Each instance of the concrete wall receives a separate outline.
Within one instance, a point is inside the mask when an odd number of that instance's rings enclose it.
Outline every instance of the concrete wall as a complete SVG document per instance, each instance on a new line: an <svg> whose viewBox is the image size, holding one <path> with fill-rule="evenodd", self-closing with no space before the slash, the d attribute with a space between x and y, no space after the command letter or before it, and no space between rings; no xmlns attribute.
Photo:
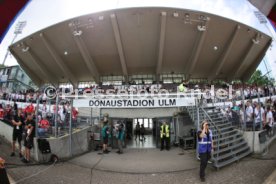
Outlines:
<svg viewBox="0 0 276 184"><path fill-rule="evenodd" d="M117 109L113 108L111 109L101 109L101 113L102 115L106 113L110 114L109 115L109 117L118 118L143 118L147 117L148 118L165 117L169 117L173 116L174 113L177 112L178 108L140 108L134 109L136 108L122 109ZM81 116L85 116L90 117L91 115L91 108L87 108L83 107L85 108L79 108L79 115ZM93 108L92 111L92 116L95 117L99 117L100 111L100 109L97 109Z"/></svg>
<svg viewBox="0 0 276 184"><path fill-rule="evenodd" d="M243 136L245 140L248 144L250 148L251 151L255 153L262 153L265 148L265 144L260 144L259 135L262 131L256 131L254 135L254 132L245 132L244 131ZM254 138L255 136L255 140L252 139L254 139ZM254 145L253 142L253 140L254 141Z"/></svg>
<svg viewBox="0 0 276 184"><path fill-rule="evenodd" d="M89 127L76 131L72 134L72 156L78 155L88 151L89 145L89 138L90 134L88 131L92 129ZM57 138L48 138L47 140L49 141L52 153L57 155L60 158L69 158L71 155L70 156L69 145L69 135L67 135ZM4 137L7 141L8 142L12 142L12 139L13 127L10 126L0 121L0 136ZM34 147L31 152L31 156L37 161L44 161L49 159L50 155L42 155L40 151L38 149L37 140L35 137L34 143ZM22 143L23 145L23 140Z"/></svg>
<svg viewBox="0 0 276 184"><path fill-rule="evenodd" d="M174 113L179 109L177 108L146 108L134 109L128 108L130 109L102 109L102 114L107 113L109 114L109 117L128 118L139 118L139 117L143 118L147 117L146 118L167 117L172 117Z"/></svg>
<svg viewBox="0 0 276 184"><path fill-rule="evenodd" d="M90 133L88 131L92 130L90 129L92 128L88 127L77 131L72 134L72 156L70 153L70 148L69 135L67 135L57 138L47 138L50 144L52 154L53 154L57 155L59 159L66 159L83 153L88 151L89 147L89 137ZM39 149L38 148L37 139L35 139L35 154L34 159L37 161L41 161L48 160L50 155L51 154L46 155L42 155Z"/></svg>
<svg viewBox="0 0 276 184"><path fill-rule="evenodd" d="M0 122L0 135L9 142L12 142L12 139L13 127L10 126L1 121Z"/></svg>
<svg viewBox="0 0 276 184"><path fill-rule="evenodd" d="M276 137L276 135L274 135L274 137L268 139L267 137L266 142L262 143L260 143L259 134L265 132L265 130L260 130L262 131L256 131L254 135L254 132L245 132L244 131L243 136L245 140L248 144L250 148L250 149L253 153L260 154L264 152L270 144ZM253 138L255 137L255 139L253 142ZM254 145L254 147L252 146ZM253 143L254 141L254 144Z"/></svg>

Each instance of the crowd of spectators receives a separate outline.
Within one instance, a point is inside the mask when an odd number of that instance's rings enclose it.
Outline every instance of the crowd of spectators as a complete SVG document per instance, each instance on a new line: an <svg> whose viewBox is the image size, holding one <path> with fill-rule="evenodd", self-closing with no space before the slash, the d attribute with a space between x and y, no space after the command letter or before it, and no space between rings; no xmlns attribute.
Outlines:
<svg viewBox="0 0 276 184"><path fill-rule="evenodd" d="M221 113L233 123L233 125L243 130L251 131L255 130L257 131L263 129L267 130L267 135L271 137L274 133L273 130L276 124L275 125L276 115L276 99L274 99L268 98L265 102L261 102L249 100L246 101L245 107L244 109L242 104L238 104L234 101L231 106L230 104L229 106L220 108Z"/></svg>
<svg viewBox="0 0 276 184"><path fill-rule="evenodd" d="M167 92L171 94L179 92L179 84L163 83L165 84L135 84L131 83L127 85L95 85L88 87L83 88L79 88L75 90L71 88L60 88L54 93L60 95L70 96L78 94L78 96L91 94L93 95L120 94L118 95L139 94L147 93L150 94L157 94L160 92ZM276 90L274 86L268 85L263 86L249 85L243 85L239 84L229 85L214 85L214 94L216 95L217 91L223 89L231 94L233 100L242 100L242 93L244 93L245 99L257 98L258 96L262 97L267 96L271 96L276 94ZM41 102L47 100L47 95L44 88L36 91L32 90L23 91L8 93L0 93L0 98L6 100L10 101L23 102L31 102L36 103L37 99ZM197 84L183 83L186 89L185 92L189 93L193 90L197 90L197 92L204 93L208 96L213 97L211 92L212 88L212 85L207 84ZM54 98L51 98L53 104L54 102Z"/></svg>
<svg viewBox="0 0 276 184"><path fill-rule="evenodd" d="M35 121L37 121L38 127L38 135L41 137L47 137L54 134L52 127L56 126L55 125L56 104L52 105L46 104L46 101L43 101L42 104L39 104L38 108L31 101L28 105L23 108L19 107L18 106L18 102L6 103L0 104L0 119L7 123L8 124L12 125L12 122L18 111L20 111L23 118L26 118L28 114L32 114ZM65 101L65 102L58 106L57 113L57 124L59 128L59 130L63 130L68 129L69 125L69 121L71 110L70 102L69 101ZM72 126L76 126L77 123L78 111L77 109L73 107L72 110ZM37 114L36 116L36 112L37 110Z"/></svg>
<svg viewBox="0 0 276 184"><path fill-rule="evenodd" d="M28 89L30 90L15 92L9 93L5 92L1 93L0 94L1 99L10 101L21 102L29 102L36 103L37 99L46 100L47 100L47 97L45 93L40 91L35 91L31 89Z"/></svg>

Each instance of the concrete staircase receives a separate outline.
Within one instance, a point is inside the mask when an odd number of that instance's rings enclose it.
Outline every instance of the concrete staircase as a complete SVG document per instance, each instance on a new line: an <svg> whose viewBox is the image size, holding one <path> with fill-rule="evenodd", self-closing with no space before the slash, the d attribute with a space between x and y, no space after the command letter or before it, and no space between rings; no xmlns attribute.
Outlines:
<svg viewBox="0 0 276 184"><path fill-rule="evenodd" d="M188 107L185 108L188 112L191 118L194 122L197 128L198 117L200 124L205 118L210 124L210 128L213 133L214 146L213 161L214 161L213 165L218 169L222 167L230 164L243 158L251 153L250 149L247 143L244 139L241 131L232 126L232 122L229 122L227 118L223 116L219 109L213 107L205 108L199 107L199 111L198 115L196 107Z"/></svg>

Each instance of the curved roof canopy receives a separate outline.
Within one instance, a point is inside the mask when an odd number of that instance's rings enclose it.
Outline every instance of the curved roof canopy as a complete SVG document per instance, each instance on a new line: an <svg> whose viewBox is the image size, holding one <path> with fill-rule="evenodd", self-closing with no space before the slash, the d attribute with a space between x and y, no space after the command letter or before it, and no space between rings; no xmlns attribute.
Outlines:
<svg viewBox="0 0 276 184"><path fill-rule="evenodd" d="M217 79L231 80L236 79L247 80L255 70L261 61L271 43L271 37L244 24L219 16L202 12L172 8L125 8L90 14L62 22L37 32L21 40L10 46L10 50L21 66L38 86L48 83L55 85L61 82L71 82L75 87L79 81L94 81L99 82L100 76L113 75L123 75L127 79L128 75L143 74L152 74L157 75L168 73L182 73L188 78L199 78L212 80Z"/></svg>

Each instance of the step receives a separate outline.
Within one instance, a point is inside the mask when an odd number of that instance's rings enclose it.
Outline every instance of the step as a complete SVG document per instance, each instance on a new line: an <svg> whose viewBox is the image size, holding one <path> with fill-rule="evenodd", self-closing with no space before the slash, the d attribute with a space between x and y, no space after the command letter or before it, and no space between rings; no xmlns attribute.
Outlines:
<svg viewBox="0 0 276 184"><path fill-rule="evenodd" d="M221 116L221 114L217 112L208 112L206 113L210 116L219 116L217 117Z"/></svg>
<svg viewBox="0 0 276 184"><path fill-rule="evenodd" d="M227 121L211 121L217 125L220 124L230 123L233 124L231 122Z"/></svg>
<svg viewBox="0 0 276 184"><path fill-rule="evenodd" d="M229 136L221 138L219 140L220 141L226 140L230 138L234 138L235 136L239 136L240 135L241 136L239 132L235 133L237 134L233 134ZM215 139L212 141L217 142L219 141L217 140L219 139Z"/></svg>
<svg viewBox="0 0 276 184"><path fill-rule="evenodd" d="M235 148L247 143L247 142L242 139L244 137L239 138L241 139L236 139L232 141L231 140L231 144L230 142L226 145L232 144L238 141L242 140L242 141L236 144L229 146L228 146L224 148L222 148L218 150L214 151L214 154L221 153L228 150ZM227 144L221 144L223 145L219 145L222 146Z"/></svg>
<svg viewBox="0 0 276 184"><path fill-rule="evenodd" d="M206 106L208 107L203 107L204 110L209 109L215 109L217 107L215 106L211 106L213 107L209 106L211 107Z"/></svg>
<svg viewBox="0 0 276 184"><path fill-rule="evenodd" d="M226 126L228 127L220 128L219 127L220 132L224 132L229 130L230 132L229 128L230 129L232 130L236 128L233 126ZM212 130L214 127L213 126L209 126L210 129Z"/></svg>
<svg viewBox="0 0 276 184"><path fill-rule="evenodd" d="M209 119L209 118L213 120L214 121L220 120L219 121L227 120L227 118L220 118L222 117L216 118L211 116L207 116L201 115L198 117L201 118ZM194 118L197 118L197 115L194 115ZM193 117L192 114L191 117Z"/></svg>
<svg viewBox="0 0 276 184"><path fill-rule="evenodd" d="M248 146L243 146L245 147L241 147L241 148L226 154L221 155L217 158L218 157L213 157L217 159L215 160L219 160L218 161L229 157L232 156L234 156L238 153L245 151L246 149L250 149L249 148Z"/></svg>
<svg viewBox="0 0 276 184"><path fill-rule="evenodd" d="M234 130L229 131L225 132L221 132L220 134L213 134L213 137L216 137L220 135L222 136L228 134L233 133L238 131L234 129Z"/></svg>
<svg viewBox="0 0 276 184"><path fill-rule="evenodd" d="M210 115L212 114L208 114L208 116L212 119L220 118L221 117L216 114Z"/></svg>
<svg viewBox="0 0 276 184"><path fill-rule="evenodd" d="M213 135L216 135L218 131L222 134L228 132L232 131L232 130L236 130L237 129L233 129L229 130L231 129L227 127L229 127L231 126L218 126L216 124L216 127L212 126L208 127L211 129L213 133ZM223 128L223 132L221 128L222 127L223 127ZM224 127L225 127L226 127L225 129Z"/></svg>
<svg viewBox="0 0 276 184"><path fill-rule="evenodd" d="M222 120L226 118L221 117L214 117L216 118L212 118L212 120Z"/></svg>
<svg viewBox="0 0 276 184"><path fill-rule="evenodd" d="M223 121L211 121L217 125L219 124L232 123L230 122L225 120Z"/></svg>
<svg viewBox="0 0 276 184"><path fill-rule="evenodd" d="M246 141L242 138L244 137L239 137L239 138L232 140L226 143L221 144L223 143L221 143L219 146L220 148L221 149L217 150L217 145L214 145L214 149L215 149L214 153L216 154L218 152L220 153L232 148L236 146L234 145L240 145L238 144L246 143ZM220 147L223 146L224 146L227 145L226 147L222 148ZM235 143L237 144L229 146L231 144L232 144Z"/></svg>
<svg viewBox="0 0 276 184"><path fill-rule="evenodd" d="M215 123L216 127L224 127L224 126L227 127L225 126L229 127L232 126L232 123L228 122L223 122L225 123L219 123L221 124ZM213 126L211 123L211 128ZM221 128L219 128L219 129L220 129Z"/></svg>
<svg viewBox="0 0 276 184"><path fill-rule="evenodd" d="M239 160L244 157L250 154L251 153L250 148L248 151L240 155L233 157L233 158L226 161L217 163L217 165L215 162L214 167L219 168L223 167L232 163Z"/></svg>
<svg viewBox="0 0 276 184"><path fill-rule="evenodd" d="M225 118L225 116L222 115L223 115L218 113L217 114L213 114L209 116L213 117L215 119L215 118ZM209 114L208 115L209 115Z"/></svg>

